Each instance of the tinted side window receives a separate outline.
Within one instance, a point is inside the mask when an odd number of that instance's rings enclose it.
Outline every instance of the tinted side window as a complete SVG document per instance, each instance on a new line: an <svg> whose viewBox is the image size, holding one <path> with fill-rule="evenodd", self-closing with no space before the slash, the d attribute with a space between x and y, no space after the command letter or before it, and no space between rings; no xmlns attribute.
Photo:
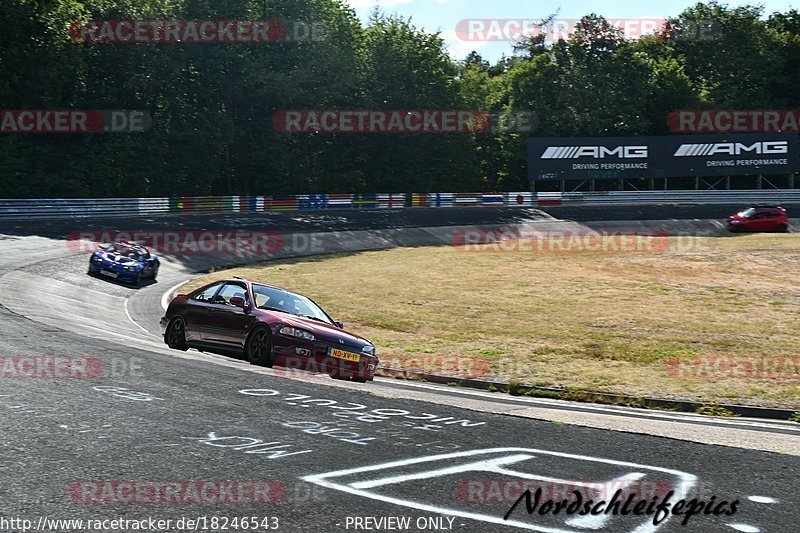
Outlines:
<svg viewBox="0 0 800 533"><path fill-rule="evenodd" d="M204 290L198 293L191 298L194 300L208 302L210 302L217 290L223 283L217 283L210 286Z"/></svg>
<svg viewBox="0 0 800 533"><path fill-rule="evenodd" d="M247 300L245 287L234 283L227 283L214 298L213 303L217 304L232 305L229 300L233 297L242 297L245 301Z"/></svg>

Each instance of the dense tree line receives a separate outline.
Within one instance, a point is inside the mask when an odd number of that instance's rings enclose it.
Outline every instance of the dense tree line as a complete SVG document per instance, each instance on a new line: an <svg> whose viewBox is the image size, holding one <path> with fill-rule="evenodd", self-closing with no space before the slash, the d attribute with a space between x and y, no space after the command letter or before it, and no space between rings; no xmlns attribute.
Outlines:
<svg viewBox="0 0 800 533"><path fill-rule="evenodd" d="M146 133L104 134L0 134L0 197L86 196L150 196L208 194L281 194L321 192L527 190L525 133L502 128L468 134L287 134L273 128L273 115L281 109L479 109L508 117L520 112L534 112L534 136L667 134L666 115L676 108L800 108L800 13L794 10L765 16L761 8L699 3L675 17L659 35L631 42L599 15L587 15L569 40L550 43L539 37L526 39L493 66L473 52L464 61L452 61L440 37L417 29L411 22L377 12L362 26L353 11L338 0L52 0L8 0L0 8L0 109L146 109L154 119ZM74 20L271 19L321 22L325 38L257 44L137 44L75 43L69 36Z"/></svg>

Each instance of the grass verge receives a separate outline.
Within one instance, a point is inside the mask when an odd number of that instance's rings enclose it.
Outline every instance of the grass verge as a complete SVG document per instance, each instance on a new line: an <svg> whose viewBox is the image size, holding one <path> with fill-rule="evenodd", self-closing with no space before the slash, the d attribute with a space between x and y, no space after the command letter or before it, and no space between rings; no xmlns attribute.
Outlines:
<svg viewBox="0 0 800 533"><path fill-rule="evenodd" d="M800 335L797 318L800 301L800 234L766 234L729 237L696 237L655 253L602 251L574 253L493 252L467 251L453 247L409 248L271 262L204 275L182 287L182 293L222 277L237 275L291 289L313 298L348 329L373 340L384 363L394 367L406 365L425 369L473 373L464 377L585 391L691 400L711 405L719 403L795 408L800 406Z"/></svg>

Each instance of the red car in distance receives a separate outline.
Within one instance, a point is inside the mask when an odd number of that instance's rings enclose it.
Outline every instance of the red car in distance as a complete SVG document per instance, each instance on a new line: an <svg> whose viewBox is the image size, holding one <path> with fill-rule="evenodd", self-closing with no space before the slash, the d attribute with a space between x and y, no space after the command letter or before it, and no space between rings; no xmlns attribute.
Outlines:
<svg viewBox="0 0 800 533"><path fill-rule="evenodd" d="M749 207L742 211L729 216L726 223L728 230L732 232L759 231L786 232L789 228L787 213L785 208L781 206L767 205L755 205Z"/></svg>
<svg viewBox="0 0 800 533"><path fill-rule="evenodd" d="M276 365L318 373L325 373L336 379L364 382L373 379L378 362L373 344L364 338L344 330L341 323L335 321L315 303L307 297L269 285L239 278L231 278L211 283L190 293L176 296L171 302L160 324L165 343L171 348L185 351L191 347L204 351L243 357L253 364L268 366Z"/></svg>

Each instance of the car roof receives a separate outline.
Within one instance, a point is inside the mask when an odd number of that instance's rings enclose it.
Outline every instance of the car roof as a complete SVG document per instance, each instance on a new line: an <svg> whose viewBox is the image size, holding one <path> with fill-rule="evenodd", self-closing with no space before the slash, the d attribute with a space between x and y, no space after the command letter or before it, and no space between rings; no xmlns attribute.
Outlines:
<svg viewBox="0 0 800 533"><path fill-rule="evenodd" d="M273 285L259 281L251 280L239 277L231 277L218 281L231 282L236 282L248 284L254 284L261 285L272 288L287 292L294 294L293 292L283 288Z"/></svg>
<svg viewBox="0 0 800 533"><path fill-rule="evenodd" d="M286 289L282 287L259 281L251 280L239 277L231 277L222 280L218 280L213 282L209 284L221 282L236 282L248 284L253 285L259 285L274 289L293 295L299 296L303 298L309 298L297 292Z"/></svg>
<svg viewBox="0 0 800 533"><path fill-rule="evenodd" d="M149 250L144 246L133 242L125 241L121 241L119 242L115 242L108 245L121 248L127 248L132 250L141 252L145 253L149 253Z"/></svg>

